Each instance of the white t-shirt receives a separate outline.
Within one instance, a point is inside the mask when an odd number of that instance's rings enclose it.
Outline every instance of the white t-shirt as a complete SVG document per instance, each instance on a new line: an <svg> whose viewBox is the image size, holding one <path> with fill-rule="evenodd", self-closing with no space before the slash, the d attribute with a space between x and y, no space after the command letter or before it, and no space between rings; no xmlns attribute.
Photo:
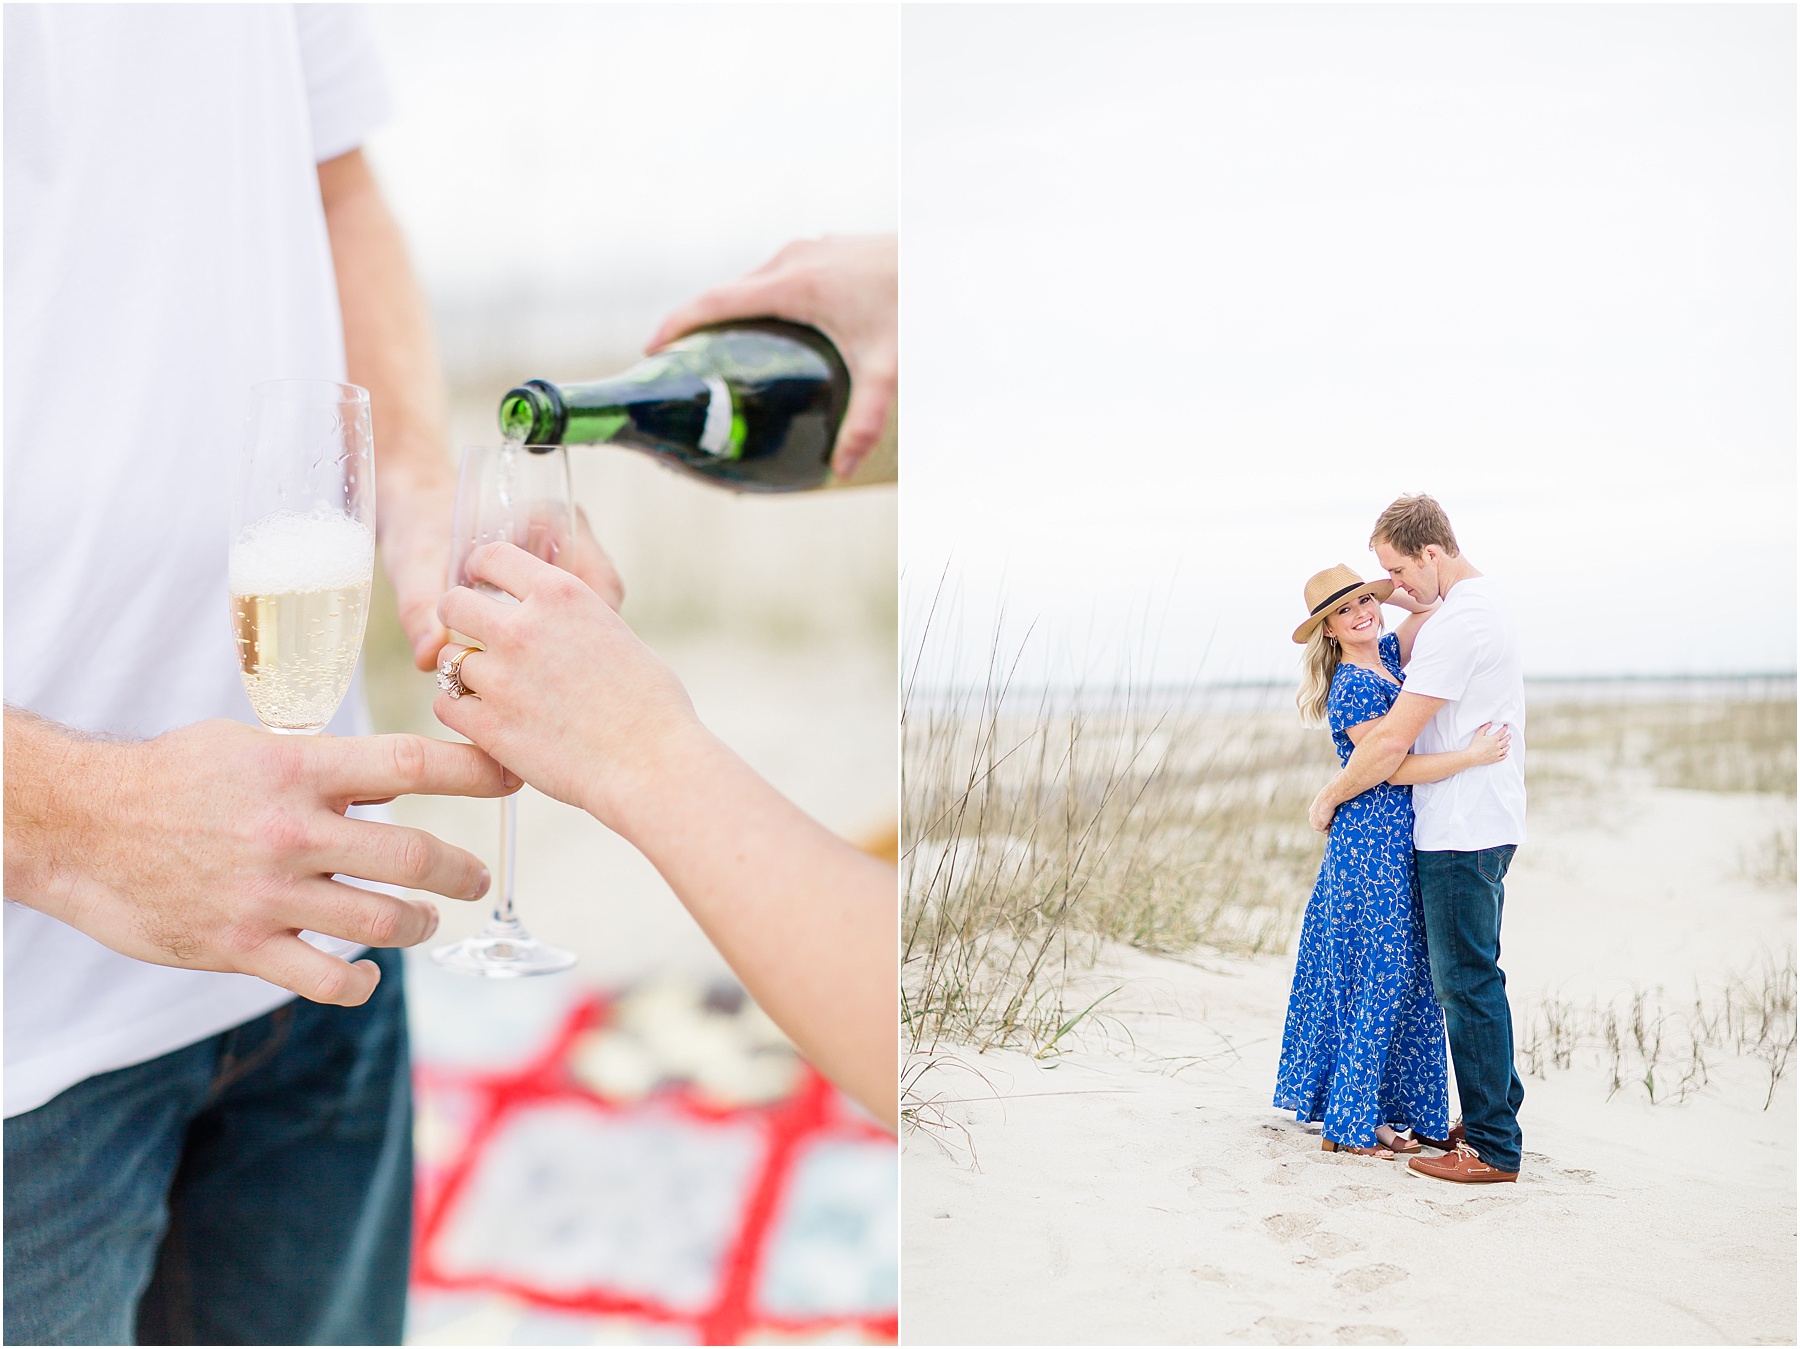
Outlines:
<svg viewBox="0 0 1800 1349"><path fill-rule="evenodd" d="M315 164L355 148L390 109L378 61L361 11L337 5L8 5L5 9L5 538L5 701L82 730L142 738L210 717L255 721L238 676L228 622L226 560L239 440L249 386L276 377L344 379L343 334ZM5 1115L31 1110L87 1076L156 1057L265 1013L292 995L248 976L178 970L132 961L41 914L9 902L5 907ZM341 735L367 730L358 689L330 728Z"/></svg>
<svg viewBox="0 0 1800 1349"><path fill-rule="evenodd" d="M1525 705L1521 657L1515 630L1494 581L1474 576L1453 584L1441 608L1419 629L1406 670L1405 691L1447 700L1424 729L1413 748L1419 754L1464 749L1484 722L1505 723L1511 729L1511 746L1507 759L1413 788L1416 848L1422 851L1472 851L1525 842Z"/></svg>

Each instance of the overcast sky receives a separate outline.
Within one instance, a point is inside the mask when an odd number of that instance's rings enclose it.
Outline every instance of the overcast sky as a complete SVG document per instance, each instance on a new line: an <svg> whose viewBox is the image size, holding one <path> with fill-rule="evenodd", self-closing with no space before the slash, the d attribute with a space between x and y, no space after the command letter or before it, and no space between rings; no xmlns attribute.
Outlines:
<svg viewBox="0 0 1800 1349"><path fill-rule="evenodd" d="M827 233L890 231L897 227L898 8L890 5L398 4L371 7L398 115L371 140L371 155L445 330L452 366L482 357L459 348L486 343L493 358L529 365L560 345L637 347L667 311L702 288L760 264L789 239ZM571 377L600 371L535 371Z"/></svg>
<svg viewBox="0 0 1800 1349"><path fill-rule="evenodd" d="M1102 669L1155 644L1158 679L1288 677L1305 577L1338 561L1371 575L1368 526L1395 494L1429 490L1447 506L1467 556L1512 597L1532 675L1793 670L1795 649L1795 41L1791 6L910 6L903 19L904 592L913 621L946 573L960 596L964 645L979 650L1001 596L1011 619Z"/></svg>

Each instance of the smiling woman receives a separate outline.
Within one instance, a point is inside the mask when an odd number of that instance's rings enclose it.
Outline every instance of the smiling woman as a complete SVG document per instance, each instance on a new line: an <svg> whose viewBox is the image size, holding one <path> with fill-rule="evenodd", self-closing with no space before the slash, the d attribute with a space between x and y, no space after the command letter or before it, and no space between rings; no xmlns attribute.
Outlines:
<svg viewBox="0 0 1800 1349"><path fill-rule="evenodd" d="M1390 1159L1399 1151L1418 1151L1418 1138L1444 1140L1450 1135L1442 1014L1433 997L1413 860L1410 788L1380 782L1339 809L1302 929L1273 1102L1304 1122L1323 1120L1322 1148ZM1308 583L1309 616L1295 640L1322 640L1332 667L1325 701L1340 762L1349 760L1354 747L1350 731L1364 727L1391 709L1403 679L1398 638L1381 634L1380 602L1394 587L1386 580L1366 586L1346 567L1317 573Z"/></svg>

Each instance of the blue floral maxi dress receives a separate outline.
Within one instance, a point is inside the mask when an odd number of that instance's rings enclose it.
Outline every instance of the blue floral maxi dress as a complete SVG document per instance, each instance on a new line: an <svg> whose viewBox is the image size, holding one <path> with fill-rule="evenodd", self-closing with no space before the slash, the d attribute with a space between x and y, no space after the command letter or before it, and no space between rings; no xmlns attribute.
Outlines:
<svg viewBox="0 0 1800 1349"><path fill-rule="evenodd" d="M1442 1140L1449 1129L1444 1017L1432 990L1414 851L1414 822L1410 787L1380 783L1342 805L1333 820L1318 880L1304 916L1273 1104L1295 1111L1298 1121L1323 1120L1323 1137L1345 1146L1374 1147L1378 1124L1414 1128L1425 1136ZM1341 762L1347 762L1354 748L1346 729L1386 714L1401 690L1369 669L1341 663L1334 675L1326 715ZM1396 680L1402 679L1397 636L1387 634L1380 639L1381 660Z"/></svg>

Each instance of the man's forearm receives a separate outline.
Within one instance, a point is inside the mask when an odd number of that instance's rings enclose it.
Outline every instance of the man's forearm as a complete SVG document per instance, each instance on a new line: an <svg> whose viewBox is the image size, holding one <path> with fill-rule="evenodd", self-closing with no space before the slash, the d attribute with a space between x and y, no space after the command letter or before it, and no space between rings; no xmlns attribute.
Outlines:
<svg viewBox="0 0 1800 1349"><path fill-rule="evenodd" d="M1350 759L1327 786L1322 794L1333 807L1341 805L1377 784L1388 780L1406 758L1409 746L1400 742L1398 735L1385 734L1377 727L1356 746Z"/></svg>
<svg viewBox="0 0 1800 1349"><path fill-rule="evenodd" d="M96 785L91 770L95 751L104 749L100 743L87 740L33 713L7 705L4 712L4 880L6 897L33 908L53 908L64 858L69 854L79 829L76 818L95 806Z"/></svg>
<svg viewBox="0 0 1800 1349"><path fill-rule="evenodd" d="M377 433L377 472L401 486L443 485L453 479L446 451L445 391L425 300L415 279L402 236L359 150L320 165L319 176L338 287L349 378L369 391Z"/></svg>
<svg viewBox="0 0 1800 1349"><path fill-rule="evenodd" d="M359 150L319 165L319 180L338 285L349 379L369 390L375 430L375 459L379 501L377 530L384 566L395 589L402 621L419 668L430 668L444 635L435 618L435 605L444 585L449 563L449 525L454 502L455 474L447 452L445 393L426 303L413 274L399 230Z"/></svg>

